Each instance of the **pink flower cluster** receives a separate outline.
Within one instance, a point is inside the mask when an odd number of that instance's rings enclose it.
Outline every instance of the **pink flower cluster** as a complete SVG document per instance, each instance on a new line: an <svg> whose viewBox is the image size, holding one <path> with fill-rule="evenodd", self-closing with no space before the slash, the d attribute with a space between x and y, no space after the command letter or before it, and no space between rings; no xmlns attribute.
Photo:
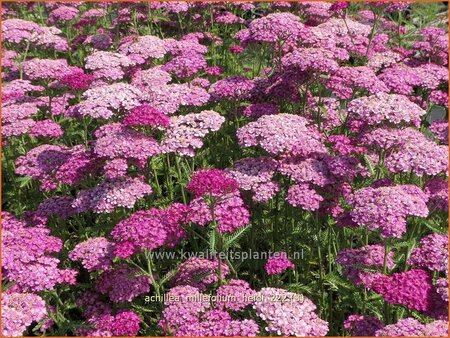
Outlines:
<svg viewBox="0 0 450 338"><path fill-rule="evenodd" d="M378 244L374 244L355 249L345 248L336 256L336 262L344 267L344 273L347 278L354 283L365 288L370 289L372 288L372 284L380 275L379 271L381 271L384 265L385 257L386 255L386 268L391 270L394 266L394 252L390 250L387 254L384 247ZM371 269L373 271L367 271L367 269Z"/></svg>
<svg viewBox="0 0 450 338"><path fill-rule="evenodd" d="M295 266L288 257L286 253L286 252L281 251L283 252L277 252L272 255L267 261L265 266L265 270L268 275L277 275L282 273L289 269L295 269Z"/></svg>
<svg viewBox="0 0 450 338"><path fill-rule="evenodd" d="M360 226L365 226L370 230L375 230L380 229L383 236L401 238L406 231L406 219L408 216L427 217L429 212L427 205L428 198L426 194L416 186L410 185L401 185L399 186L372 188L370 187L361 189L357 191L350 197L349 201L354 207L350 214L354 222Z"/></svg>
<svg viewBox="0 0 450 338"><path fill-rule="evenodd" d="M327 334L328 330L328 323L318 317L314 311L316 308L312 301L300 294L288 292L282 289L272 288L268 287L262 289L258 292L254 306L256 313L266 324L266 331L273 334L291 336L323 336Z"/></svg>
<svg viewBox="0 0 450 338"><path fill-rule="evenodd" d="M115 254L120 257L126 258L132 255L136 249L143 250L154 250L164 245L173 246L177 244L185 235L184 229L181 226L187 221L185 219L187 211L187 207L181 204L174 203L168 209L161 209L153 208L149 210L135 212L130 217L123 220L118 223L111 232L112 237L118 242L115 247Z"/></svg>
<svg viewBox="0 0 450 338"><path fill-rule="evenodd" d="M212 308L210 303L207 299L207 295L200 292L197 288L190 286L178 286L169 290L166 295L165 308L162 313L162 318L159 324L165 332L178 336L256 336L259 331L259 327L254 320L243 319L233 320L230 314L226 311Z"/></svg>
<svg viewBox="0 0 450 338"><path fill-rule="evenodd" d="M180 264L176 273L172 280L173 285L188 285L196 288L201 291L205 291L210 286L218 281L219 261L217 260L211 260L193 257ZM222 278L225 278L229 273L229 268L226 263L222 262L221 267Z"/></svg>
<svg viewBox="0 0 450 338"><path fill-rule="evenodd" d="M78 244L75 247L69 254L69 258L73 260L81 260L83 267L89 271L104 270L108 270L112 263L114 256L113 254L114 248L113 244L103 237L95 237L97 238L92 238Z"/></svg>
<svg viewBox="0 0 450 338"><path fill-rule="evenodd" d="M3 292L1 301L2 313L2 335L4 336L13 337L22 336L29 325L30 326L34 322L38 322L44 318L47 314L46 303L40 296L32 293L25 293Z"/></svg>
<svg viewBox="0 0 450 338"><path fill-rule="evenodd" d="M66 283L75 284L78 271L69 269L59 269L60 260L51 254L60 252L63 244L61 239L50 235L50 229L45 227L45 223L34 226L18 219L14 216L5 212L2 215L2 267L4 277L11 281L15 282L14 290L23 292L32 291L53 290L57 284Z"/></svg>

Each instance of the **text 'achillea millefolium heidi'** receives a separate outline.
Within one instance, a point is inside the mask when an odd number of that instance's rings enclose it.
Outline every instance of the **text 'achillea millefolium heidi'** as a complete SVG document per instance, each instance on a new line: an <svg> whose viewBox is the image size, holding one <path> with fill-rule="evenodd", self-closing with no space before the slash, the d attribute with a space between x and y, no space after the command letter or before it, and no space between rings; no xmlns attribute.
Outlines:
<svg viewBox="0 0 450 338"><path fill-rule="evenodd" d="M448 42L446 2L378 2L99 2L9 2L2 5L2 290L2 336L448 336Z"/></svg>

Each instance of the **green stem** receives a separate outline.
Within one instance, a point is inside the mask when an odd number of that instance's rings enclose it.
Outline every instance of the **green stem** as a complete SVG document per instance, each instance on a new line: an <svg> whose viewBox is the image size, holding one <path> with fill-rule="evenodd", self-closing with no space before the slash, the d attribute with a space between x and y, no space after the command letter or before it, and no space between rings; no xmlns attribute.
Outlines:
<svg viewBox="0 0 450 338"><path fill-rule="evenodd" d="M182 178L181 167L179 161L180 159L177 157L175 157L175 163L178 176L178 182L180 186L182 194L183 203L186 204L187 204L187 197L184 185L182 183Z"/></svg>
<svg viewBox="0 0 450 338"><path fill-rule="evenodd" d="M23 80L23 66L28 54L29 49L30 45L30 41L28 40L27 39L26 47L22 60L19 66L19 74L20 80Z"/></svg>

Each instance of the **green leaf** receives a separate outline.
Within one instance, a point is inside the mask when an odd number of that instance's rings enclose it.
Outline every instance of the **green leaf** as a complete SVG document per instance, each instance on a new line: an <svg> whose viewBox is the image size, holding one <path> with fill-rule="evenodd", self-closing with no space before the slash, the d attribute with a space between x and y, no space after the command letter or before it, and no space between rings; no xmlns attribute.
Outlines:
<svg viewBox="0 0 450 338"><path fill-rule="evenodd" d="M373 176L375 175L375 168L373 163L370 158L366 155L363 156L369 171L372 177Z"/></svg>
<svg viewBox="0 0 450 338"><path fill-rule="evenodd" d="M226 248L230 247L233 243L237 241L243 236L245 232L251 228L252 224L250 224L245 227L238 230L231 235L224 235L224 247Z"/></svg>

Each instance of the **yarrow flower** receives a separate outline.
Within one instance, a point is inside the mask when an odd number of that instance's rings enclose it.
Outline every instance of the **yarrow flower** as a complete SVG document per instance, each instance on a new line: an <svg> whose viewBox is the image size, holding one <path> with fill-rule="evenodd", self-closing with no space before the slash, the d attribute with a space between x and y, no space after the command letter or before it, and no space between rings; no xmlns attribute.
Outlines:
<svg viewBox="0 0 450 338"><path fill-rule="evenodd" d="M284 68L296 70L304 72L309 72L328 73L333 72L339 69L339 65L336 59L336 54L331 50L323 48L298 48L282 58L282 64ZM348 58L348 54L340 57L341 60L345 60Z"/></svg>
<svg viewBox="0 0 450 338"><path fill-rule="evenodd" d="M106 85L89 89L83 93L84 101L77 105L78 113L82 116L89 116L95 118L102 118L107 119L112 117L117 112L123 110L127 111L139 105L143 95L139 89L129 84L123 83L115 83L110 85Z"/></svg>
<svg viewBox="0 0 450 338"><path fill-rule="evenodd" d="M77 71L75 72L69 73L62 76L59 80L60 83L68 87L73 90L78 90L80 91L88 89L94 80L93 76L89 74L86 74L82 72Z"/></svg>
<svg viewBox="0 0 450 338"><path fill-rule="evenodd" d="M435 138L444 144L448 144L448 121L446 120L436 120L431 123L430 127L430 131L435 135ZM444 101L448 101L447 99Z"/></svg>
<svg viewBox="0 0 450 338"><path fill-rule="evenodd" d="M448 303L449 299L449 284L448 277L444 278L441 278L437 280L436 285L436 289L437 293L441 296L442 300L443 300Z"/></svg>
<svg viewBox="0 0 450 338"><path fill-rule="evenodd" d="M46 120L37 121L31 128L30 127L29 134L35 137L57 138L63 135L65 133L59 124L51 120L48 119Z"/></svg>
<svg viewBox="0 0 450 338"><path fill-rule="evenodd" d="M257 158L246 158L235 161L232 168L226 169L227 173L238 182L239 188L240 189L253 192L253 200L259 202L267 202L278 192L280 188L278 183L273 181L272 179L275 174L278 165L276 161L269 157L261 157Z"/></svg>
<svg viewBox="0 0 450 338"><path fill-rule="evenodd" d="M66 59L58 59L54 60L50 59L42 59L34 58L30 60L26 60L23 64L23 70L27 77L32 80L58 80L64 76L71 73L76 72L82 72L78 67L69 66Z"/></svg>
<svg viewBox="0 0 450 338"><path fill-rule="evenodd" d="M348 332L353 336L374 336L376 332L384 327L384 323L377 318L373 316L366 316L358 315L354 314L347 317L347 318L344 322L344 329Z"/></svg>
<svg viewBox="0 0 450 338"><path fill-rule="evenodd" d="M358 98L353 100L348 103L347 110L351 117L356 119L361 120L370 125L378 125L382 123L388 123L396 125L403 124L411 124L416 127L420 127L421 117L427 113L424 110L414 103L409 100L406 96L394 94L379 93L371 96Z"/></svg>
<svg viewBox="0 0 450 338"><path fill-rule="evenodd" d="M232 100L236 101L248 99L255 87L254 82L244 76L237 76L235 77L229 77L215 82L209 87L209 92L211 96L211 100L219 101L220 100Z"/></svg>
<svg viewBox="0 0 450 338"><path fill-rule="evenodd" d="M63 219L76 215L77 211L72 205L74 198L70 196L55 196L53 197L49 197L39 204L36 214L37 216L46 217L56 216Z"/></svg>
<svg viewBox="0 0 450 338"><path fill-rule="evenodd" d="M360 226L366 226L370 230L375 230L380 229L383 236L401 238L406 231L406 219L408 216L427 217L429 212L426 203L428 199L427 195L416 186L410 185L400 185L398 186L373 188L369 187L358 190L349 199L349 203L355 208L350 213L353 220Z"/></svg>
<svg viewBox="0 0 450 338"><path fill-rule="evenodd" d="M336 262L344 267L344 274L347 278L358 286L362 286L371 290L373 281L378 277L380 272L384 265L385 258L386 256L386 268L391 269L394 267L394 252L392 251L386 252L385 248L382 245L377 244L373 245L367 245L363 247L355 249L345 248L336 256Z"/></svg>
<svg viewBox="0 0 450 338"><path fill-rule="evenodd" d="M251 41L267 42L272 43L279 41L296 40L303 37L307 33L307 28L300 22L300 18L290 13L285 12L283 13L273 13L261 18L253 20L250 24L248 30L249 35L247 39Z"/></svg>
<svg viewBox="0 0 450 338"><path fill-rule="evenodd" d="M32 291L53 290L57 284L65 283L74 284L77 271L68 269L64 270L57 267L61 261L50 254L58 252L62 249L62 241L58 238L50 235L50 229L40 226L31 226L25 222L21 221L11 214L6 213L2 213L2 261L3 277L11 282L15 282L15 289L18 291Z"/></svg>
<svg viewBox="0 0 450 338"><path fill-rule="evenodd" d="M252 320L232 320L231 316L228 312L217 309L211 309L211 304L207 300L207 295L201 293L197 288L190 286L178 286L171 289L166 295L165 308L162 313L162 318L159 323L160 327L166 332L178 336L255 336L259 331L258 325ZM168 299L176 299L176 301L171 301Z"/></svg>
<svg viewBox="0 0 450 338"><path fill-rule="evenodd" d="M33 22L15 18L2 21L2 38L4 41L16 44L23 44L27 42L40 47L51 48L60 51L68 51L68 44L65 38L61 37L62 31L55 27L45 27Z"/></svg>
<svg viewBox="0 0 450 338"><path fill-rule="evenodd" d="M141 318L133 311L129 310L123 310L115 315L108 314L104 314L100 316L91 318L86 322L94 328L90 329L82 329L76 332L78 335L87 336L130 336L132 337L137 335L140 329Z"/></svg>
<svg viewBox="0 0 450 338"><path fill-rule="evenodd" d="M217 201L215 201L213 205L211 205L201 197L191 201L189 205L189 212L187 218L188 221L204 226L214 221L216 222L218 231L222 233L229 233L244 227L250 223L250 214L241 197L237 194L230 193L232 194L224 195ZM214 213L212 213L212 208L214 208Z"/></svg>
<svg viewBox="0 0 450 338"><path fill-rule="evenodd" d="M158 110L148 105L142 105L134 108L126 116L123 122L124 125L129 126L147 126L155 128L158 127L168 127L170 123L170 119L166 115L162 113Z"/></svg>
<svg viewBox="0 0 450 338"><path fill-rule="evenodd" d="M117 224L111 232L112 237L118 242L115 249L116 255L126 258L132 255L136 249L143 250L154 250L164 245L171 247L175 245L185 236L185 232L181 225L185 223L185 218L187 211L187 207L181 204L174 203L168 209L161 209L153 208L146 211L142 210L134 213L128 218L123 220Z"/></svg>
<svg viewBox="0 0 450 338"><path fill-rule="evenodd" d="M278 114L279 110L278 106L271 103L256 103L248 106L242 109L240 113L244 116L253 118L257 118L262 116L265 115L269 115Z"/></svg>
<svg viewBox="0 0 450 338"><path fill-rule="evenodd" d="M195 257L193 257L180 264L176 273L171 282L174 285L188 285L196 288L201 291L205 290L210 286L218 281L219 261L217 260L211 260ZM228 275L229 271L228 265L224 262L220 262L221 266L222 279Z"/></svg>
<svg viewBox="0 0 450 338"><path fill-rule="evenodd" d="M318 317L314 311L316 308L312 301L300 294L291 293L282 289L272 288L263 288L258 292L254 306L256 313L266 324L266 331L279 335L294 336L323 336L327 334L328 330L328 323Z"/></svg>
<svg viewBox="0 0 450 338"><path fill-rule="evenodd" d="M47 314L46 303L40 296L32 293L25 293L3 292L1 304L2 308L2 335L5 336L12 337L22 336L27 328L34 322L38 322L44 318Z"/></svg>
<svg viewBox="0 0 450 338"><path fill-rule="evenodd" d="M448 211L448 182L440 178L433 178L425 182L424 188L424 192L430 197L427 204L430 210Z"/></svg>
<svg viewBox="0 0 450 338"><path fill-rule="evenodd" d="M238 184L235 180L229 177L224 171L217 169L205 169L201 170L197 170L192 176L189 182L186 187L189 191L193 193L196 198L201 197L205 195L224 195L235 192L237 190Z"/></svg>
<svg viewBox="0 0 450 338"><path fill-rule="evenodd" d="M255 297L256 293L252 288L251 290L249 283L243 280L236 279L232 279L225 285L220 286L217 290L216 294L217 298L216 307L220 309L224 309L238 311L243 309L253 303L252 299L256 298Z"/></svg>
<svg viewBox="0 0 450 338"><path fill-rule="evenodd" d="M96 130L94 134L97 138L94 143L93 148L93 152L100 157L111 159L122 158L140 160L146 160L147 158L161 153L161 148L154 137L145 135L145 134L127 127L124 121L125 124L115 123L104 125ZM129 123L139 123L135 120L137 113L136 112L126 121Z"/></svg>
<svg viewBox="0 0 450 338"><path fill-rule="evenodd" d="M146 36L132 37L126 41L122 41L120 44L119 49L120 52L126 55L132 60L139 64L143 64L150 59L157 58L162 58L168 51L165 41L155 36L148 35Z"/></svg>
<svg viewBox="0 0 450 338"><path fill-rule="evenodd" d="M283 252L277 252L272 255L267 261L265 265L265 270L268 275L277 275L282 273L289 269L295 269L295 265L291 262L286 253L287 252L281 251Z"/></svg>
<svg viewBox="0 0 450 338"><path fill-rule="evenodd" d="M421 324L418 320L411 318L406 318L404 319L400 319L396 324L387 325L383 328L380 329L375 332L375 336L380 337L387 337L385 336L396 337L402 336L406 337L417 336L421 336L448 337L448 323L442 320L438 320L427 324Z"/></svg>
<svg viewBox="0 0 450 338"><path fill-rule="evenodd" d="M203 139L209 132L219 130L225 120L219 113L212 111L203 111L197 114L194 113L180 116L172 117L170 125L161 143L162 150L167 153L176 153L180 155L193 157L195 154L195 150L201 148L203 145Z"/></svg>
<svg viewBox="0 0 450 338"><path fill-rule="evenodd" d="M381 275L375 279L372 285L374 291L379 294L383 295L385 301L391 304L400 304L405 306L410 309L426 312L432 311L435 305L435 301L437 294L433 287L431 275L426 271L419 269L415 269L404 272L395 273L390 276Z"/></svg>
<svg viewBox="0 0 450 338"><path fill-rule="evenodd" d="M275 115L268 115L260 117L257 121L251 122L237 130L237 136L240 145L246 147L255 146L259 146L270 153L275 155L285 152L289 152L300 153L305 156L313 152L326 152L325 146L321 143L319 133L311 127L308 126L308 121L304 118L300 116L291 114L279 114Z"/></svg>
<svg viewBox="0 0 450 338"><path fill-rule="evenodd" d="M89 153L81 145L70 148L58 145L44 144L30 150L27 154L16 159L16 173L20 175L30 176L34 179L41 181L41 190L55 190L59 184L65 184L74 185L81 181L85 175L93 170L95 163L95 158Z"/></svg>
<svg viewBox="0 0 450 338"><path fill-rule="evenodd" d="M335 95L342 99L350 99L355 91L360 90L366 90L368 93L373 94L385 92L389 92L388 87L381 81L377 78L375 72L369 67L362 66L360 67L340 67L329 79L326 84L327 87L332 90Z"/></svg>
<svg viewBox="0 0 450 338"><path fill-rule="evenodd" d="M134 269L124 264L120 265L116 266L111 270L103 272L98 279L96 284L96 288L100 293L108 295L112 302L130 302L134 298L144 293L150 292L150 278L145 276L141 276L138 269Z"/></svg>
<svg viewBox="0 0 450 338"><path fill-rule="evenodd" d="M445 272L448 268L448 235L444 234L438 234L434 233L426 236L420 240L419 246L414 249L411 254L407 261L408 264L413 266L427 268L432 271L440 271Z"/></svg>
<svg viewBox="0 0 450 338"><path fill-rule="evenodd" d="M137 200L152 193L152 187L138 178L124 177L126 178L117 179L103 182L93 188L80 191L72 204L72 206L80 212L86 212L91 211L95 213L110 213L119 207L132 208Z"/></svg>
<svg viewBox="0 0 450 338"><path fill-rule="evenodd" d="M113 244L103 237L95 237L97 238L92 238L78 244L75 247L69 254L69 258L72 260L81 260L83 267L89 271L104 270L108 270L112 263L114 257L113 252L114 248Z"/></svg>
<svg viewBox="0 0 450 338"><path fill-rule="evenodd" d="M434 142L428 139L421 133L417 131L408 136L404 135L400 145L386 156L385 163L388 170L393 173L412 172L418 176L429 175L436 175L448 171L448 147L444 145L438 145Z"/></svg>
<svg viewBox="0 0 450 338"><path fill-rule="evenodd" d="M288 195L286 199L291 205L295 207L299 206L303 209L313 211L319 209L320 203L325 199L315 191L315 190L311 188L309 184L297 184L291 186L288 191Z"/></svg>

